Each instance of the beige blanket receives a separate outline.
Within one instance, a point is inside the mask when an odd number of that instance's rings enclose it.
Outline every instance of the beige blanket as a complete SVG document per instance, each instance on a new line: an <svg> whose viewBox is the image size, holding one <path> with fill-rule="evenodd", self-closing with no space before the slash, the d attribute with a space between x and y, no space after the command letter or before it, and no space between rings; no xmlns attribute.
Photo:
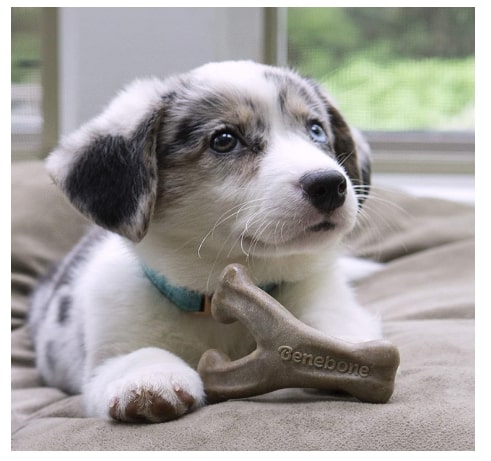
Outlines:
<svg viewBox="0 0 491 461"><path fill-rule="evenodd" d="M465 205L433 199L423 199L392 191L383 195L379 191L367 203L363 230L354 234L349 246L358 254L374 258L387 264L383 270L360 283L357 288L359 298L370 309L380 314L384 322L386 335L400 350L401 364L393 397L387 404L366 404L350 398L318 394L298 389L287 389L254 398L226 402L202 408L176 421L152 425L121 424L99 419L83 418L80 396L68 396L59 390L44 387L34 366L34 355L25 325L28 298L37 278L75 242L84 230L85 223L64 201L44 173L41 162L13 164L12 178L12 450L474 450L474 209Z"/></svg>

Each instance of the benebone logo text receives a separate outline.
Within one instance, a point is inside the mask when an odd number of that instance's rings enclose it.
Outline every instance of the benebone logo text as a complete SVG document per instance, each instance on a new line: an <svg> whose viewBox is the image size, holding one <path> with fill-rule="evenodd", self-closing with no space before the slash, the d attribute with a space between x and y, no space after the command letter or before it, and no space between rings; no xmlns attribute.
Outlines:
<svg viewBox="0 0 491 461"><path fill-rule="evenodd" d="M283 345L278 348L278 350L281 360L286 361L290 361L298 364L331 371L332 372L337 372L341 374L345 374L357 376L364 378L368 377L370 373L370 368L366 365L360 365L360 364L337 359L333 357L324 355L316 355L293 349L291 346Z"/></svg>

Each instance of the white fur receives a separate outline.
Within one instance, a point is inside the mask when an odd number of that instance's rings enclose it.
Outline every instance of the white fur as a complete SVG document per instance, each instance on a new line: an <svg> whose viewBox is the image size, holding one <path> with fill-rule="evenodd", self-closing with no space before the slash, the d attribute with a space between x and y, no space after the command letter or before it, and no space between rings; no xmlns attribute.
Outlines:
<svg viewBox="0 0 491 461"><path fill-rule="evenodd" d="M329 169L345 174L344 168L332 156L328 156L306 137L293 133L278 114L274 83L261 77L264 67L247 62L206 65L191 74L206 88L228 88L238 93L248 92L260 100L271 124L270 144L258 170L245 185L238 187L236 178L225 179L219 183L206 182L185 194L175 205L166 208L162 218L154 218L142 242L135 244L116 234L108 234L90 253L71 286L74 312L83 328L86 356L83 369L70 366L74 353L58 356L70 377L70 388L83 393L88 415L106 417L115 412L119 419L132 419L125 412L137 395L147 395L141 411L151 422L154 418L148 406L157 394L174 408L173 418L203 404L205 397L201 381L194 369L202 353L209 348L218 348L235 358L250 351L253 344L250 334L238 324L222 325L211 319L180 312L142 274L141 262L164 274L173 284L208 293L214 292L219 274L230 262L247 264L256 283L279 282L275 297L302 321L330 335L350 341L365 341L381 337L381 328L378 320L358 305L338 266L341 240L356 225L357 199L349 179L345 203L331 214L330 219L336 228L327 232L308 233L307 229L322 222L326 217L312 206L307 206L298 180L306 173ZM162 95L171 84L149 79L132 85L113 102L103 114L63 141L48 161L48 169L61 187L82 152L80 146L96 134L117 134L129 138L140 121L157 108ZM71 326L57 326L52 313L53 320L39 329L38 344L46 343L50 336L63 335ZM183 403L180 392L192 397L192 404Z"/></svg>
<svg viewBox="0 0 491 461"><path fill-rule="evenodd" d="M96 368L92 374L92 379L86 381L83 392L88 414L105 416L109 409L115 409L118 415L123 419L125 410L136 392L139 395L150 394L149 398L157 394L171 404L176 410L176 417L186 413L189 409L180 402L175 392L184 391L196 398L193 408L204 404L204 397L203 386L197 372L189 367L183 360L160 348L147 347L138 349L133 352L123 356L117 356L105 361L103 366Z"/></svg>

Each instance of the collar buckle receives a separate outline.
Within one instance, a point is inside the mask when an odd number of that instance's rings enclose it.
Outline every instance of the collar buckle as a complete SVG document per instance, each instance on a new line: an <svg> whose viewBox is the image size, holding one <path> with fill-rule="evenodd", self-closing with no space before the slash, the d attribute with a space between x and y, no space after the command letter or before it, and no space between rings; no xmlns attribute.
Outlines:
<svg viewBox="0 0 491 461"><path fill-rule="evenodd" d="M208 295L204 295L202 296L201 309L198 311L193 311L188 313L194 315L196 316L205 317L211 316L211 308L212 296Z"/></svg>

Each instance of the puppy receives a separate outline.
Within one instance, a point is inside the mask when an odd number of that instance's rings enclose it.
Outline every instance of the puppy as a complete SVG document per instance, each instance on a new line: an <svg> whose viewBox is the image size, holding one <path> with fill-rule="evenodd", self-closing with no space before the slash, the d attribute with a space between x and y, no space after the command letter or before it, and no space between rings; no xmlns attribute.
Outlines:
<svg viewBox="0 0 491 461"><path fill-rule="evenodd" d="M250 352L256 344L240 324L223 325L198 312L215 290L218 274L232 261L247 265L257 284L270 292L301 321L332 336L351 341L365 341L382 337L379 321L358 305L338 266L342 240L354 227L360 206L367 193L370 173L368 149L362 138L351 129L321 87L292 71L248 62L211 63L181 76L136 81L119 94L101 114L62 141L46 162L50 175L75 207L96 225L41 284L33 295L29 322L37 354L37 365L46 383L70 393L82 393L87 415L126 421L160 422L174 419L206 403L203 385L195 368L203 351L218 347L234 359Z"/></svg>

